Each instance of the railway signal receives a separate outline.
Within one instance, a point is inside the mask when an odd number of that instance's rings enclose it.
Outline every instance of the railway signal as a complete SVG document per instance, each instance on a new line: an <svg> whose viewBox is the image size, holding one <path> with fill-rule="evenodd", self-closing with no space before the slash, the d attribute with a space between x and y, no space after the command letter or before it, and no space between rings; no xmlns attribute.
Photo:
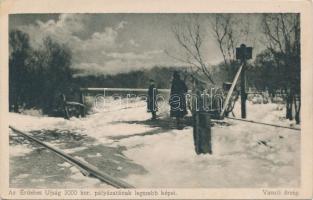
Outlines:
<svg viewBox="0 0 313 200"><path fill-rule="evenodd" d="M241 118L246 118L246 103L247 95L245 91L246 77L246 72L245 74L246 66L246 60L251 59L252 57L252 47L248 47L244 44L241 44L240 47L236 48L236 59L241 61L242 65L241 76L241 80L240 84L241 92L240 91L241 97Z"/></svg>

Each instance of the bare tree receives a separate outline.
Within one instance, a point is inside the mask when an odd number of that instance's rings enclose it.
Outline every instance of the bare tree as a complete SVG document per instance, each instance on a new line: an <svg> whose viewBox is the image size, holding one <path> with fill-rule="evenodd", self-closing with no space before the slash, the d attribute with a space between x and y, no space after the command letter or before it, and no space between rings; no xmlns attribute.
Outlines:
<svg viewBox="0 0 313 200"><path fill-rule="evenodd" d="M237 16L233 14L215 14L212 16L210 16L210 26L213 36L216 41L223 59L226 69L228 72L228 79L232 79L235 73L237 63L236 60L236 47L240 45L240 42L245 42L249 41L250 20L243 20L243 16Z"/></svg>
<svg viewBox="0 0 313 200"><path fill-rule="evenodd" d="M211 21L211 25L213 34L215 37L224 60L225 65L231 65L235 59L235 48L236 42L234 36L234 29L232 23L233 21L230 14L215 14L212 19Z"/></svg>
<svg viewBox="0 0 313 200"><path fill-rule="evenodd" d="M263 29L267 40L267 47L272 53L284 76L284 82L285 88L283 88L287 91L286 118L292 120L293 118L292 113L292 109L293 103L295 106L296 115L295 117L298 124L300 121L300 81L300 19L299 14L285 14L282 13L278 14L264 14L262 18Z"/></svg>
<svg viewBox="0 0 313 200"><path fill-rule="evenodd" d="M186 18L183 22L173 25L172 30L174 36L179 45L185 54L184 56L172 55L166 51L169 56L177 60L186 64L190 65L189 69L191 73L189 74L194 78L196 78L202 82L208 82L200 78L202 73L207 79L210 83L215 84L211 74L209 70L209 66L205 62L205 60L202 54L203 35L201 33L201 27L198 19L198 15L194 15Z"/></svg>

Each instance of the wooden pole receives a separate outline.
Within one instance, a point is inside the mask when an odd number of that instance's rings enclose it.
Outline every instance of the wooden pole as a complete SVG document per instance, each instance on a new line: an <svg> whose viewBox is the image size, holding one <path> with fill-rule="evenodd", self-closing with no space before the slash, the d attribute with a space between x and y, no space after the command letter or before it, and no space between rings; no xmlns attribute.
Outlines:
<svg viewBox="0 0 313 200"><path fill-rule="evenodd" d="M246 95L245 91L246 77L245 68L246 70L246 61L245 56L243 56L242 61L243 65L241 75L241 85L240 83L241 91L241 118L246 118Z"/></svg>

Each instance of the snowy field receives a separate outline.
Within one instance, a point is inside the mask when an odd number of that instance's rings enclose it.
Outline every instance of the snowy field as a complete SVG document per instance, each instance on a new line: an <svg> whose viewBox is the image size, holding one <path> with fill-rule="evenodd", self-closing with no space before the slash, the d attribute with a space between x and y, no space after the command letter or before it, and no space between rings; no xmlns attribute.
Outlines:
<svg viewBox="0 0 313 200"><path fill-rule="evenodd" d="M95 166L102 171L112 175L140 188L158 187L177 188L191 188L196 187L209 188L222 187L226 188L243 187L297 187L300 183L300 131L272 127L228 119L226 125L215 124L212 129L212 135L213 155L196 155L193 142L192 127L187 126L182 130L174 130L174 121L168 117L167 108L163 108L157 122L149 121L150 115L146 111L145 102L137 101L129 103L127 107L120 105L113 101L108 101L104 110L97 111L85 118L65 120L61 118L41 117L10 113L10 124L21 130L28 131L37 138ZM79 171L50 152L35 144L28 142L14 133L10 133L10 187L32 187L36 188L53 187L58 188L85 187L111 187L94 178L84 177ZM284 119L284 110L279 109L278 104L247 104L247 119L287 126L295 126L293 122ZM235 108L235 117L241 117L238 101Z"/></svg>

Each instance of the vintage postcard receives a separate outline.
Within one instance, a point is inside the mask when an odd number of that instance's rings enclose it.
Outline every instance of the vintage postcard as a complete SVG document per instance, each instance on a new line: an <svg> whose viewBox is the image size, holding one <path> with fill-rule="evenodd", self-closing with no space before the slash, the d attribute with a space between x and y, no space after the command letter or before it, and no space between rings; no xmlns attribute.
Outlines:
<svg viewBox="0 0 313 200"><path fill-rule="evenodd" d="M280 0L276 1L240 1L176 0L172 1L116 0L67 1L63 0L1 0L0 4L1 30L0 125L1 129L0 150L0 199L312 199L312 129L313 57L312 1L301 0L297 1Z"/></svg>

